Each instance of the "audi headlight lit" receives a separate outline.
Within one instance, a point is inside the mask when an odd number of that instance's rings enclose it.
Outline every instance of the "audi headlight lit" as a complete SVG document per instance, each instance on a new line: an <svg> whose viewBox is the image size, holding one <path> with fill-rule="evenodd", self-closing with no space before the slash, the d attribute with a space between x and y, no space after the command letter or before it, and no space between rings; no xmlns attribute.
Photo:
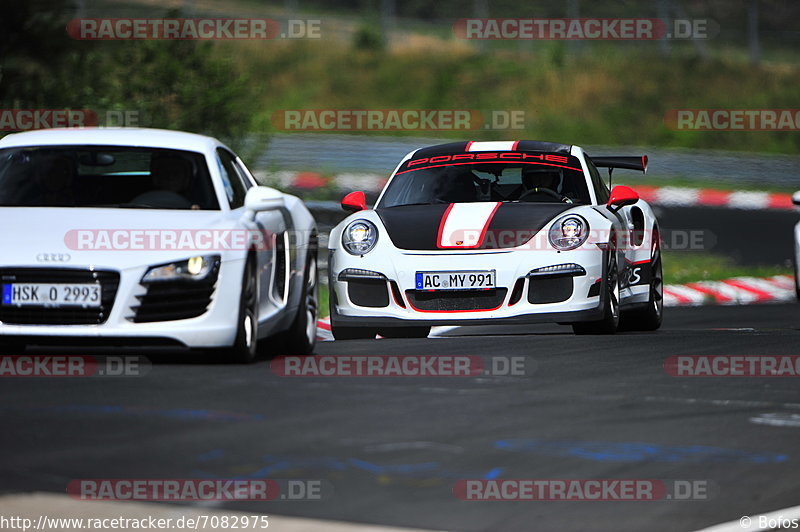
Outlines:
<svg viewBox="0 0 800 532"><path fill-rule="evenodd" d="M555 249L563 251L575 249L583 244L589 236L589 229L588 222L580 216L574 215L568 215L557 220L551 227L549 231L549 242Z"/></svg>
<svg viewBox="0 0 800 532"><path fill-rule="evenodd" d="M142 283L182 280L198 281L207 278L210 273L219 265L220 258L217 254L212 256L200 256L192 257L186 260L158 266L151 267L142 278Z"/></svg>
<svg viewBox="0 0 800 532"><path fill-rule="evenodd" d="M376 226L368 220L361 219L353 222L346 227L342 236L342 243L345 250L352 255L364 255L373 249L377 242L378 234Z"/></svg>

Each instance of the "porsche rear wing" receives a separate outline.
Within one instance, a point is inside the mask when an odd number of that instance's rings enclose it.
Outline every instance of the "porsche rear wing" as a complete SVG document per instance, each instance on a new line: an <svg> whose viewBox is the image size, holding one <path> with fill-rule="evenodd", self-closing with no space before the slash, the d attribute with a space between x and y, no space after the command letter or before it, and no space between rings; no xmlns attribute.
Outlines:
<svg viewBox="0 0 800 532"><path fill-rule="evenodd" d="M648 158L645 154L644 156L619 156L597 157L590 157L590 158L596 167L603 167L611 169L618 168L636 170L646 173Z"/></svg>

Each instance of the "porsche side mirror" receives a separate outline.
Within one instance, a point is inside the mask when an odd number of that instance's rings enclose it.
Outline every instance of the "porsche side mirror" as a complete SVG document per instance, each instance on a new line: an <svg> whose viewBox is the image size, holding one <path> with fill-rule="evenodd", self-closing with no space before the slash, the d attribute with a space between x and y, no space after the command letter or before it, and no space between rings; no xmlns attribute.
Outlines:
<svg viewBox="0 0 800 532"><path fill-rule="evenodd" d="M366 209L366 198L364 192L360 191L356 191L348 194L341 200L341 207L348 212L357 212Z"/></svg>
<svg viewBox="0 0 800 532"><path fill-rule="evenodd" d="M622 185L618 185L612 189L607 206L616 210L625 206L633 205L640 199L638 194L632 188Z"/></svg>
<svg viewBox="0 0 800 532"><path fill-rule="evenodd" d="M792 201L794 205L800 206L800 191L796 191L792 196Z"/></svg>

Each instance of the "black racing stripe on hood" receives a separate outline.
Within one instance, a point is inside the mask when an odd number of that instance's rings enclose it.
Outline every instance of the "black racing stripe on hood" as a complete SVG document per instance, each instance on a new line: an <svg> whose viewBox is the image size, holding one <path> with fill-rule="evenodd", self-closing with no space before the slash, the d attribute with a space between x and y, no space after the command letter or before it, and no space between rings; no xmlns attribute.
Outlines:
<svg viewBox="0 0 800 532"><path fill-rule="evenodd" d="M556 217L575 205L563 203L503 203L494 215L488 229L480 249L500 249L516 247L524 244ZM438 232L442 218L450 204L434 204L432 205L410 205L375 209L385 227L389 237L397 248L408 250L438 250Z"/></svg>
<svg viewBox="0 0 800 532"><path fill-rule="evenodd" d="M434 204L430 205L410 205L375 209L386 229L389 237L397 248L409 250L437 250L438 231L441 220L450 204Z"/></svg>
<svg viewBox="0 0 800 532"><path fill-rule="evenodd" d="M526 243L537 233L552 221L557 216L574 206L574 204L558 203L503 203L494 216L488 229L481 247L483 249L497 249L517 247Z"/></svg>

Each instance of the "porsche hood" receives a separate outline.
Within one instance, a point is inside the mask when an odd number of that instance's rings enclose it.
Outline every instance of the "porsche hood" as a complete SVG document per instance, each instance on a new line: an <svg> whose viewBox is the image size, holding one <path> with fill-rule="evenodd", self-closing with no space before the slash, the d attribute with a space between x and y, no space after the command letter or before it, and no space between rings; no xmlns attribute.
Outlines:
<svg viewBox="0 0 800 532"><path fill-rule="evenodd" d="M396 248L407 250L492 249L514 248L523 245L559 215L576 205L563 203L518 203L496 202L461 203L399 206L375 209Z"/></svg>

